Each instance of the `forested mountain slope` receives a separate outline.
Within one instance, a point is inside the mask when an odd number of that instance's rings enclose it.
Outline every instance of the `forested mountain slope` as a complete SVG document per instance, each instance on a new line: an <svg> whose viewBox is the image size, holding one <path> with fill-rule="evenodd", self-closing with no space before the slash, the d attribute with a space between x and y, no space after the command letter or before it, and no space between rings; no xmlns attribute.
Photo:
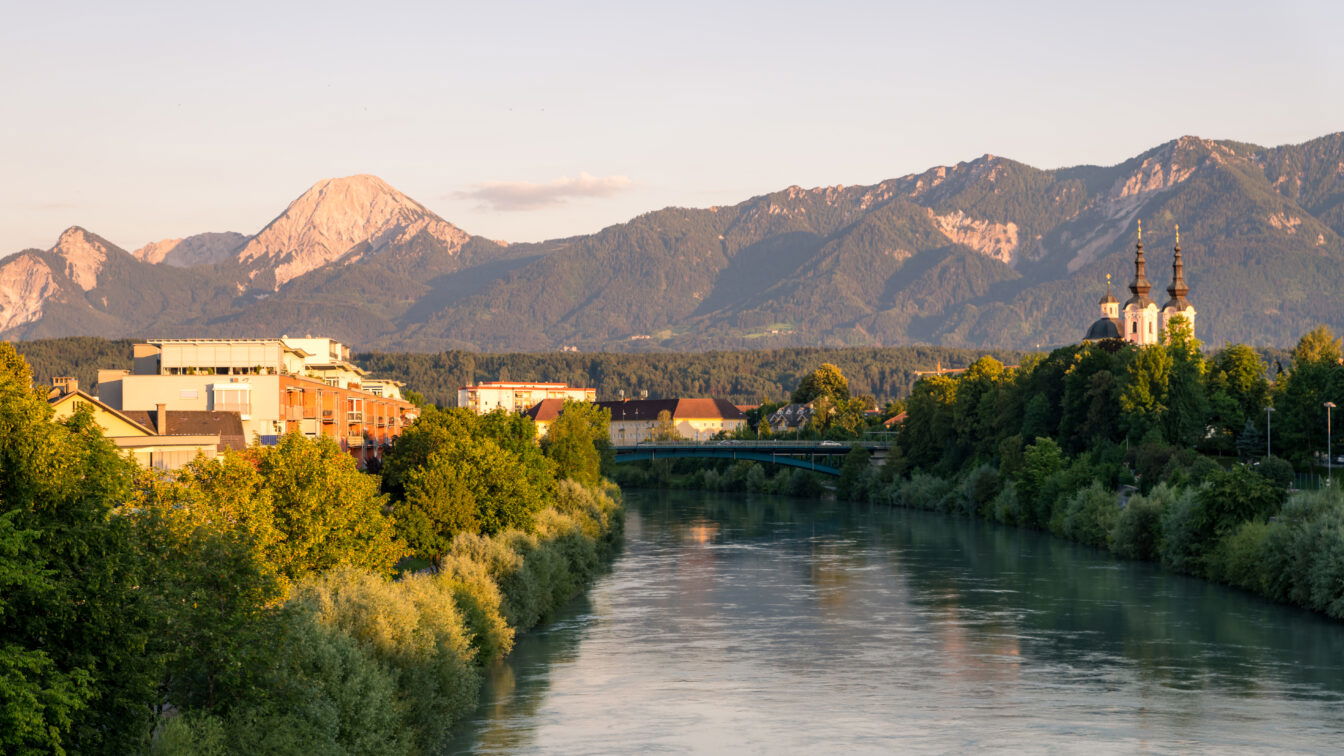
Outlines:
<svg viewBox="0 0 1344 756"><path fill-rule="evenodd" d="M1108 273L1126 298L1137 220L1145 221L1149 276L1159 297L1168 282L1177 222L1201 340L1285 345L1319 322L1344 331L1344 309L1337 294L1344 280L1344 134L1333 134L1302 144L1271 148L1184 136L1116 165L1043 170L991 155L868 186L789 188L724 207L662 209L586 236L510 246L464 232L373 176L319 181L256 235L214 234L156 243L136 252L103 253L95 288L65 261L66 236L46 253L31 250L0 260L0 337L74 336L329 334L366 349L507 351L558 349L638 351L926 344L986 348L1033 348L1077 341L1095 317Z"/></svg>

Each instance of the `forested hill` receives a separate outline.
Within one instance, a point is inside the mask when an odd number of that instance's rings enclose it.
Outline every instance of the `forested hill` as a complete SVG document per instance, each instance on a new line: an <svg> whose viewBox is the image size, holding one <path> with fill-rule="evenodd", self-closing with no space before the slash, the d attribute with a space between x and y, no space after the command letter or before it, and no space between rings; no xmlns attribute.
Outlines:
<svg viewBox="0 0 1344 756"><path fill-rule="evenodd" d="M633 354L568 352L489 354L454 351L435 353L373 353L356 355L356 362L376 375L399 378L437 404L454 404L458 387L483 380L554 381L597 388L599 400L615 400L622 394L635 399L645 390L651 398L714 396L739 403L786 400L802 378L823 363L837 364L848 379L852 394L884 401L906 395L921 371L965 367L985 353L980 350L919 346L913 347L823 349L808 348L727 352ZM1025 353L997 350L991 354L1009 364L1016 364Z"/></svg>
<svg viewBox="0 0 1344 756"><path fill-rule="evenodd" d="M632 398L647 390L652 398L714 396L741 403L786 399L802 377L826 361L841 367L855 396L870 396L883 401L907 394L919 371L964 367L986 353L981 350L917 346L913 347L823 349L809 348L730 352L637 354L621 353L477 353L458 351L431 353L367 353L355 355L355 362L377 376L401 379L435 405L453 406L458 387L482 380L556 381L597 388L599 400L617 399L620 391ZM22 342L15 344L32 366L35 380L46 384L55 376L75 375L84 387L94 387L98 369L130 369L132 341L83 337ZM1017 364L1024 353L998 350L989 353L1007 364Z"/></svg>
<svg viewBox="0 0 1344 756"><path fill-rule="evenodd" d="M129 253L92 233L73 227L48 251L30 250L0 260L0 338L25 339L72 335L129 336L241 336L306 332L327 334L361 349L417 351L545 351L573 345L587 352L883 346L923 343L958 347L1032 349L1076 343L1096 316L1108 273L1122 299L1132 275L1135 227L1143 219L1154 299L1165 301L1177 223L1181 224L1186 276L1198 314L1197 336L1207 344L1287 345L1318 323L1344 329L1344 132L1271 149L1233 141L1180 137L1116 165L1044 170L992 155L868 185L785 189L716 208L664 208L585 236L510 246L469 235L373 176L320 182L256 236L214 235L243 247L175 257L156 246Z"/></svg>

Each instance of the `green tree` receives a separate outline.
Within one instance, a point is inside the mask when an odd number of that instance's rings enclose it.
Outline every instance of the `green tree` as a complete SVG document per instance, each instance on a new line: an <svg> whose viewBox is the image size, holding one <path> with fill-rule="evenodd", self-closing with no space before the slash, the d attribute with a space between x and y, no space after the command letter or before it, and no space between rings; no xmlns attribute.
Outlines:
<svg viewBox="0 0 1344 756"><path fill-rule="evenodd" d="M590 403L566 400L560 416L552 423L542 444L543 451L556 465L558 477L571 479L586 486L597 486L602 476L602 452L610 447L610 411Z"/></svg>
<svg viewBox="0 0 1344 756"><path fill-rule="evenodd" d="M670 411L663 410L658 413L655 425L651 432L650 439L656 442L674 441L681 440L681 436L678 432Z"/></svg>
<svg viewBox="0 0 1344 756"><path fill-rule="evenodd" d="M377 478L358 471L354 458L344 452L329 438L309 439L295 432L282 437L277 446L251 448L245 453L252 457L273 501L275 526L284 536L275 549L274 571L291 580L344 565L389 575L394 564L404 555L405 546L396 539L391 522L382 514L387 498L379 493Z"/></svg>
<svg viewBox="0 0 1344 756"><path fill-rule="evenodd" d="M480 431L480 419L475 413L463 408L436 409L428 408L420 416L399 438L385 457L381 472L383 488L395 499L404 498L406 482L412 471L425 465L430 455L456 437L477 435Z"/></svg>
<svg viewBox="0 0 1344 756"><path fill-rule="evenodd" d="M73 724L73 718L93 694L90 671L83 669L60 671L45 650L6 644L0 648L0 751L11 753L63 752L62 743ZM36 532L16 530L13 522L18 512L12 510L0 516L0 625L7 626L12 621L6 596L18 592L36 595L50 592L53 588L40 556L31 551Z"/></svg>
<svg viewBox="0 0 1344 756"><path fill-rule="evenodd" d="M1132 349L1127 352L1126 368L1119 396L1120 407L1129 437L1134 440L1142 438L1152 429L1161 429L1168 409L1168 391L1171 379L1172 363L1172 353L1163 346L1156 345Z"/></svg>
<svg viewBox="0 0 1344 756"><path fill-rule="evenodd" d="M837 496L842 499L857 500L866 499L867 491L867 484L871 473L870 454L862 445L854 444L841 465L841 472L837 485Z"/></svg>
<svg viewBox="0 0 1344 756"><path fill-rule="evenodd" d="M56 424L44 397L33 389L28 367L10 344L0 342L0 519L7 578L0 609L0 696L5 699L3 736L8 745L77 752L133 752L143 748L150 730L150 709L161 668L160 660L146 654L152 620L140 586L145 577L130 523L112 512L129 499L136 470L103 435L86 411Z"/></svg>
<svg viewBox="0 0 1344 756"><path fill-rule="evenodd" d="M827 396L836 401L844 401L850 398L849 382L839 367L831 363L824 363L804 377L792 396L792 402L802 404L810 402L821 396Z"/></svg>
<svg viewBox="0 0 1344 756"><path fill-rule="evenodd" d="M1166 410L1163 417L1164 432L1169 440L1182 446L1191 447L1204 438L1208 423L1209 407L1205 391L1205 364L1191 326L1183 316L1179 315L1172 318L1164 332L1164 346L1170 357L1170 370L1167 387Z"/></svg>
<svg viewBox="0 0 1344 756"><path fill-rule="evenodd" d="M1326 451L1326 411L1322 405L1328 401L1344 405L1344 368L1339 361L1339 342L1327 328L1320 327L1303 336L1294 350L1291 370L1276 382L1273 402L1277 411L1273 420L1273 443L1275 452L1300 466L1311 464L1314 454Z"/></svg>
<svg viewBox="0 0 1344 756"><path fill-rule="evenodd" d="M1248 422L1254 422L1258 428L1263 419L1269 396L1269 383L1266 376L1266 366L1257 351L1245 345L1227 345L1213 356L1210 362L1207 380L1210 409L1210 425L1225 437L1231 438L1243 432Z"/></svg>

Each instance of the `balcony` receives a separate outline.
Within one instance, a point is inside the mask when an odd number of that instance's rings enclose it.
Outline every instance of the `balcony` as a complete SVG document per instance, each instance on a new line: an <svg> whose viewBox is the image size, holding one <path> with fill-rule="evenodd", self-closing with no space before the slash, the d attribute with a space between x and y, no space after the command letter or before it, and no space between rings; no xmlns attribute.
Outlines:
<svg viewBox="0 0 1344 756"><path fill-rule="evenodd" d="M347 438L348 448L361 448L365 446L365 440L363 436L351 436Z"/></svg>
<svg viewBox="0 0 1344 756"><path fill-rule="evenodd" d="M387 423L385 419L379 418L376 422L376 427L381 428L386 427Z"/></svg>
<svg viewBox="0 0 1344 756"><path fill-rule="evenodd" d="M322 422L325 424L329 424L334 423L334 410L322 410Z"/></svg>
<svg viewBox="0 0 1344 756"><path fill-rule="evenodd" d="M357 423L363 423L364 419L364 413L361 411L349 411L347 414L347 421L352 424Z"/></svg>

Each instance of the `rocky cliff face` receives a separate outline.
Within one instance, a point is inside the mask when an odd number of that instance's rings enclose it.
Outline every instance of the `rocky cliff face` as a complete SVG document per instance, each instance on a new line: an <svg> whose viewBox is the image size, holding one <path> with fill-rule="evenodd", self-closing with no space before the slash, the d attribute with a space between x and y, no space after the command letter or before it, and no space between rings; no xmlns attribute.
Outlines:
<svg viewBox="0 0 1344 756"><path fill-rule="evenodd" d="M132 252L133 256L142 261L156 264L161 263L178 267L189 267L201 265L212 265L231 261L239 250L249 241L250 237L234 232L209 232L182 238L167 239L151 243Z"/></svg>
<svg viewBox="0 0 1344 756"><path fill-rule="evenodd" d="M46 302L58 291L51 268L37 255L30 253L20 253L0 262L0 333L40 319Z"/></svg>
<svg viewBox="0 0 1344 756"><path fill-rule="evenodd" d="M276 290L294 279L350 255L343 264L379 256L411 243L418 237L426 237L440 243L444 255L455 255L471 237L375 176L359 175L320 181L291 203L284 212L265 227L236 254L252 287Z"/></svg>

